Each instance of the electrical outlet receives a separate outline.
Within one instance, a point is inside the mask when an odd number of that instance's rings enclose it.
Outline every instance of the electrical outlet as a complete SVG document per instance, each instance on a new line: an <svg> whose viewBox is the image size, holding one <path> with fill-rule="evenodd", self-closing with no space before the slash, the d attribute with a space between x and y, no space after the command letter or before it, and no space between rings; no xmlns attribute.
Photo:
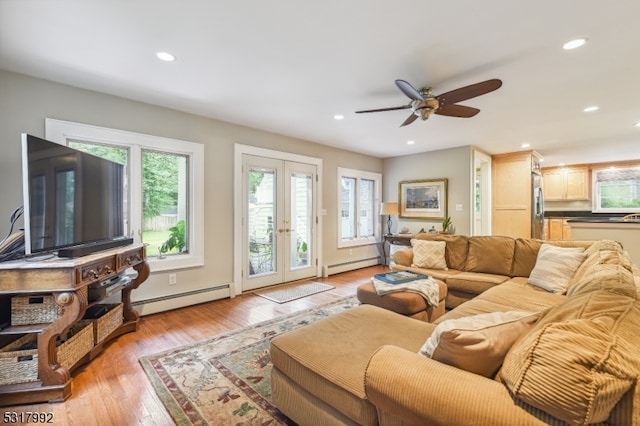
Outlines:
<svg viewBox="0 0 640 426"><path fill-rule="evenodd" d="M456 211L462 211L463 209L463 204L456 204L455 207Z"/></svg>
<svg viewBox="0 0 640 426"><path fill-rule="evenodd" d="M175 273L171 273L173 274L169 274L169 285L175 285L177 282L177 278Z"/></svg>

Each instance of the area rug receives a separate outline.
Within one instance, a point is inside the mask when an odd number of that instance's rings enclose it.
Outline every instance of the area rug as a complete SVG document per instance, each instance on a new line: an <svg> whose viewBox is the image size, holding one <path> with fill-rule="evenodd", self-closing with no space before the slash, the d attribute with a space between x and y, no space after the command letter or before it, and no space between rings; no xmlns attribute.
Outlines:
<svg viewBox="0 0 640 426"><path fill-rule="evenodd" d="M356 296L346 298L213 337L204 341L141 358L140 362L158 396L177 425L288 425L293 423L271 404L269 342L275 336L349 309L359 304Z"/></svg>
<svg viewBox="0 0 640 426"><path fill-rule="evenodd" d="M329 290L334 288L334 286L327 284L315 282L309 282L311 283L297 284L292 284L281 286L271 289L261 290L254 292L254 294L278 303L284 303L318 293Z"/></svg>

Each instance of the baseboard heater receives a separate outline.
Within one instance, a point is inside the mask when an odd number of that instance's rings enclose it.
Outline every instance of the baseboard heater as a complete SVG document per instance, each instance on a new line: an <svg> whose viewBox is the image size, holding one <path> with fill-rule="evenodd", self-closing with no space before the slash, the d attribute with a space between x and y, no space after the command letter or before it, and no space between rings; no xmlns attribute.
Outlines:
<svg viewBox="0 0 640 426"><path fill-rule="evenodd" d="M131 302L134 309L141 315L147 315L202 303L220 299L230 297L230 285L227 284L218 286L190 291L148 299Z"/></svg>
<svg viewBox="0 0 640 426"><path fill-rule="evenodd" d="M336 264L323 266L323 277L327 277L330 275L349 271L380 264L381 260L380 256L370 258L357 260Z"/></svg>

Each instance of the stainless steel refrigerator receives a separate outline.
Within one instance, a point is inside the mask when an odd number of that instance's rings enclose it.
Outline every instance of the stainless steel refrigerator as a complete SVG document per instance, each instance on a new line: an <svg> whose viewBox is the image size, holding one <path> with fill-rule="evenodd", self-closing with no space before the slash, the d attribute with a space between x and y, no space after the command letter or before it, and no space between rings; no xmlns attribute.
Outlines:
<svg viewBox="0 0 640 426"><path fill-rule="evenodd" d="M531 238L544 239L544 200L542 186L542 178L541 173L534 169L532 173L532 207L531 211L532 213Z"/></svg>

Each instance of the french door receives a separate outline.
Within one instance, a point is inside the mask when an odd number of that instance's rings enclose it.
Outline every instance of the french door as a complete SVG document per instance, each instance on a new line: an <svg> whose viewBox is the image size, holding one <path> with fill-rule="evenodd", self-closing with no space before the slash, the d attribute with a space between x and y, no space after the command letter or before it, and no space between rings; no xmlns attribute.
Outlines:
<svg viewBox="0 0 640 426"><path fill-rule="evenodd" d="M245 154L242 159L243 213L243 262L242 285L243 291L314 276L316 275L315 250L317 216L316 211L316 177L317 171L315 165Z"/></svg>

